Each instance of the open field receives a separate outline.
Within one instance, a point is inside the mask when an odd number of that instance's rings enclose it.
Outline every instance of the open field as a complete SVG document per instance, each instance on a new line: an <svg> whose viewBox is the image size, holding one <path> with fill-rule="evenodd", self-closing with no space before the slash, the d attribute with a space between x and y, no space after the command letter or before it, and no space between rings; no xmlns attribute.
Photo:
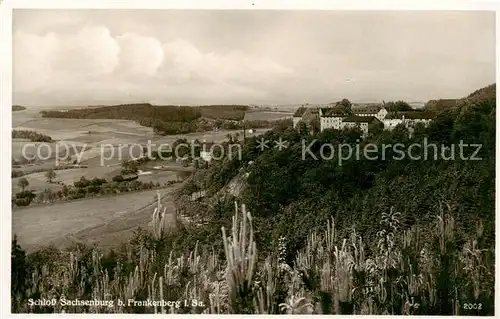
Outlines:
<svg viewBox="0 0 500 319"><path fill-rule="evenodd" d="M201 142L218 142L227 141L227 134L233 134L238 133L241 137L243 134L242 130L218 130L220 131L202 132L192 133L180 135L172 135L157 137L152 140L151 143L162 144L167 144L172 145L177 139L181 138L185 138L189 141L193 141L197 139ZM247 137L249 137L262 134L270 130L266 128L264 129L254 129L254 133L246 133ZM144 143L148 141L143 139Z"/></svg>
<svg viewBox="0 0 500 319"><path fill-rule="evenodd" d="M52 158L55 156L56 144L54 143L48 143L32 142L26 139L12 139L12 158L20 162L24 158L29 159L37 157L44 158ZM43 148L38 146L44 144Z"/></svg>
<svg viewBox="0 0 500 319"><path fill-rule="evenodd" d="M128 193L114 196L77 200L69 202L35 206L14 210L12 214L12 234L17 234L20 244L28 250L32 251L43 245L53 244L57 247L63 247L76 242L83 242L89 244L97 243L101 246L110 247L119 245L121 240L127 240L135 229L139 226L146 227L150 221L156 202L156 190ZM160 191L164 198L163 202L168 211L172 211L174 207L169 194L180 186L176 185Z"/></svg>
<svg viewBox="0 0 500 319"><path fill-rule="evenodd" d="M34 142L24 139L16 139L12 139L12 158L17 161L22 163L25 160L37 160L37 162L44 161L44 162L48 161L53 162L58 154L60 159L68 159L73 156L80 154L82 150L86 150L81 154L91 154L91 148L96 148L87 144L64 141L58 141L53 143L39 142Z"/></svg>
<svg viewBox="0 0 500 319"><path fill-rule="evenodd" d="M142 182L148 183L149 182L154 182L154 183L158 182L161 184L167 183L169 181L176 181L177 179L177 174L175 171L149 170L152 173L150 174L139 175L139 176L138 180Z"/></svg>
<svg viewBox="0 0 500 319"><path fill-rule="evenodd" d="M290 118L293 116L293 112L281 111L254 111L250 112L246 112L244 120L248 121L263 120L276 120Z"/></svg>
<svg viewBox="0 0 500 319"><path fill-rule="evenodd" d="M58 182L59 181L67 185L71 185L72 184L83 176L87 179L91 179L95 177L103 178L102 177L111 179L113 176L118 175L120 171L120 167L109 167L103 166L105 167L79 168L74 168L55 171L56 175L54 182ZM20 178L26 178L29 183L28 189L31 189L41 191L47 188L53 190L60 190L63 186L56 183L48 183L45 176L45 172L38 172L21 176L23 177L12 178L12 189L13 193L20 191L20 189L17 185Z"/></svg>
<svg viewBox="0 0 500 319"><path fill-rule="evenodd" d="M33 190L36 192L41 192L46 189L50 189L52 191L56 191L61 190L63 186L59 184L55 183L50 183L46 181L45 172L35 172L37 173L32 173L21 177L11 178L12 195L22 190L18 185L18 183L21 178L25 178L29 181L29 186L25 188L28 190Z"/></svg>
<svg viewBox="0 0 500 319"><path fill-rule="evenodd" d="M97 140L91 135L96 134L101 135L102 139L119 138L129 139L135 136L153 135L152 128L143 127L133 121L125 120L86 119L71 119L49 118L36 118L22 123L22 125L13 125L13 129L24 130L33 130L40 133L51 136L55 140L71 140L77 138L79 142L94 142ZM88 136L88 139L80 138L83 136Z"/></svg>
<svg viewBox="0 0 500 319"><path fill-rule="evenodd" d="M142 151L140 145L145 145L149 142L154 145L165 144L172 145L177 139L186 138L189 142L197 139L202 142L220 142L226 140L229 133L243 135L242 130L223 130L207 132L200 132L178 135L159 136L155 134L151 128L141 126L134 121L126 120L78 119L41 118L39 114L32 109L28 110L13 112L13 129L35 131L52 137L56 142L40 148L40 155L45 158L49 152L53 155L47 161L52 162L55 155L56 145L59 149L60 156L66 155L66 148L71 150L71 156L76 153L72 150L76 147L79 156L79 148L85 147L86 151L82 153L80 163L92 167L101 165L101 155L103 154L103 165L116 165L132 156L138 157ZM249 113L255 119L269 119L269 115L278 118L287 117L287 113L279 112L254 112ZM15 159L19 159L22 155L22 149L29 141L15 139L12 145L12 154ZM32 146L25 149L28 156L36 155L37 149ZM248 137L261 134L269 129L258 129L251 133L247 133ZM112 153L114 158L104 160L105 158L109 158Z"/></svg>
<svg viewBox="0 0 500 319"><path fill-rule="evenodd" d="M80 158L80 164L88 167L54 171L58 174L54 180L70 185L84 176L88 179L95 177L105 178L109 180L120 172L122 160L127 159L132 155L137 158L143 151L139 145L156 144L173 144L177 139L185 138L189 141L226 142L228 133L244 135L241 130L235 131L224 130L209 132L201 132L179 135L161 136L154 134L151 128L143 127L133 121L123 120L103 120L99 119L85 120L75 119L41 118L38 113L40 109L27 108L21 111L13 112L13 129L35 131L49 136L56 141L41 149L42 157L52 153L50 158L35 163L14 168L25 173L24 177L29 181L28 189L39 192L45 189L58 190L63 186L59 184L46 182L45 172L55 167L55 149L59 148L59 157L66 156L66 145L71 151L71 161L79 157L81 148L85 150ZM138 226L147 227L154 209L154 196L157 190L152 190L48 204L36 205L14 209L12 214L13 234L17 234L21 245L29 251L48 244L64 247L76 242L82 242L88 244L97 244L101 247L115 247L129 238ZM164 184L178 179L176 170L183 169L179 163L170 162L164 170L154 170L151 166L165 165L168 163L154 161L147 164L142 170L152 174L139 175L139 181ZM12 144L13 158L20 158L23 146L32 142L22 139L15 139ZM163 201L171 212L175 206L167 194ZM246 134L249 137L264 133L269 129L258 129ZM11 180L13 194L20 190L17 185L19 177ZM175 184L162 190L169 193L181 184ZM110 157L112 151L114 156L101 164L101 155ZM37 152L35 148L29 148L27 152L31 155Z"/></svg>

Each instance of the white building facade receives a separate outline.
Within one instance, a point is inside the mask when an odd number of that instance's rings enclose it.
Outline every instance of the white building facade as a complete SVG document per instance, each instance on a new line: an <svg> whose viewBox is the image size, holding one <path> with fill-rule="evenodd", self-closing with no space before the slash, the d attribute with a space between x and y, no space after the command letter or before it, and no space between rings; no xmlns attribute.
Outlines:
<svg viewBox="0 0 500 319"><path fill-rule="evenodd" d="M200 157L205 161L210 163L212 159L211 152L207 151L200 151Z"/></svg>
<svg viewBox="0 0 500 319"><path fill-rule="evenodd" d="M320 131L322 131L326 129L335 129L339 130L342 129L342 120L348 116L348 114L341 111L337 109L329 108L321 108L320 110L319 108L320 124Z"/></svg>
<svg viewBox="0 0 500 319"><path fill-rule="evenodd" d="M353 108L353 113L358 116L373 116L377 118L377 119L381 121L384 119L388 112L383 106L375 105L371 106L368 106Z"/></svg>

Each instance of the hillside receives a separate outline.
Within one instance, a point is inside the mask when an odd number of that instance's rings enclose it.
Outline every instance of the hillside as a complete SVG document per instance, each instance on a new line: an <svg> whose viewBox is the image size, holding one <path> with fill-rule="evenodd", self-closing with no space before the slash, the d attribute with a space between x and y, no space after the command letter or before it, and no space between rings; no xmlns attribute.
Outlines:
<svg viewBox="0 0 500 319"><path fill-rule="evenodd" d="M496 83L477 90L470 94L466 97L455 99L447 99L431 100L426 103L424 107L428 110L434 111L438 111L442 110L449 109L459 108L467 104L474 103L481 101L487 100L492 98L496 100Z"/></svg>
<svg viewBox="0 0 500 319"><path fill-rule="evenodd" d="M403 132L383 132L362 142L361 149L369 142L380 147L384 144L393 144L398 141L404 144L421 143L425 138L429 142L449 146L463 141L484 145L478 153L483 159L479 161L453 160L370 160L365 158L344 160L342 166L338 164L338 153L330 160L316 160L309 154L305 160L301 159L303 148L300 140L305 139L305 145L309 145L314 139L318 140L311 149L313 154L320 159L321 144L332 143L336 145L343 143L354 145L360 132L327 130L315 136L302 136L291 128L274 129L265 135L264 139L275 141L281 138L291 143L286 150L281 151L271 148L262 153L254 148L258 145L256 138L249 139L243 150L243 160L222 161L210 171L209 189L214 193L228 185L232 178L244 171L249 174L246 190L240 199L253 211L258 211L263 222L270 225L276 223L268 235L273 234L273 238L295 233L289 229L279 228L295 225L309 229L330 216L335 216L338 222L354 225L368 235L374 235L373 223L380 213L394 207L404 215L403 223L409 227L415 224L425 225L431 216L448 205L467 223L483 217L489 230L493 231L494 213L494 163L495 119L494 86L490 86L471 95L474 101L451 113L445 112L440 113L430 127L418 129L410 140ZM296 235L303 239L307 232L297 229ZM289 238L290 243L300 242L299 238ZM301 223L291 222L299 217Z"/></svg>

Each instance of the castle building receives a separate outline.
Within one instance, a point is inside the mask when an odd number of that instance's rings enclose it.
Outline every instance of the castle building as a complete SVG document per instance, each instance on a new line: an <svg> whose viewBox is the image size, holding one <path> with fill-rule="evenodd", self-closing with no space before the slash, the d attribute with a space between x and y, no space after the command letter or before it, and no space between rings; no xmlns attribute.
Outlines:
<svg viewBox="0 0 500 319"><path fill-rule="evenodd" d="M360 128L363 133L364 137L367 133L368 135L369 128L371 125L375 125L383 123L380 120L374 116L368 116L350 115L342 120L341 124L342 128L353 128L357 127Z"/></svg>
<svg viewBox="0 0 500 319"><path fill-rule="evenodd" d="M358 116L372 116L376 117L380 122L384 119L388 112L383 106L379 105L369 105L367 106L357 107L353 108L353 113Z"/></svg>
<svg viewBox="0 0 500 319"><path fill-rule="evenodd" d="M302 119L302 117L306 110L306 107L302 106L297 109L293 116L293 127L296 128L298 124Z"/></svg>
<svg viewBox="0 0 500 319"><path fill-rule="evenodd" d="M431 113L424 111L417 111L413 111L395 112L388 112L384 119L382 121L384 124L384 129L389 130L393 130L397 125L402 124L409 128L412 128L419 123L423 124L427 127L432 120L433 116Z"/></svg>
<svg viewBox="0 0 500 319"><path fill-rule="evenodd" d="M364 134L368 133L369 127L373 124L383 124L384 130L393 130L398 124L402 124L411 129L419 122L427 126L433 118L432 114L426 111L417 110L397 112L390 112L382 105L372 105L353 107L351 113L337 106L331 105L331 106L318 108L300 107L295 113L293 117L293 123L294 129L302 121L309 125L315 119L319 118L320 131L327 129L333 129L340 130L344 128L358 127L362 130Z"/></svg>
<svg viewBox="0 0 500 319"><path fill-rule="evenodd" d="M342 129L342 119L350 115L348 113L338 108L319 108L320 124L320 130L322 131L329 128L338 129L338 130Z"/></svg>
<svg viewBox="0 0 500 319"><path fill-rule="evenodd" d="M310 129L314 130L314 122L317 121L319 122L320 114L320 110L316 107L301 107L294 113L293 120L293 127L296 128L299 123L300 122L304 122L309 128Z"/></svg>

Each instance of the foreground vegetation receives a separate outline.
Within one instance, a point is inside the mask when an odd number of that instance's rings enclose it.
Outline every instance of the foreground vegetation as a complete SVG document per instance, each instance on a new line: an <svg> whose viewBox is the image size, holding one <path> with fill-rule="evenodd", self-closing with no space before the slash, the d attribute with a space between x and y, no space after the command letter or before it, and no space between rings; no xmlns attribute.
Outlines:
<svg viewBox="0 0 500 319"><path fill-rule="evenodd" d="M254 228L251 215L243 205L240 212L237 207L229 234L223 227L224 260L213 250L200 250L197 245L191 253L178 255L164 250L168 230L165 213L159 206L153 215L153 231L139 233L122 252L104 257L98 250L78 246L70 252L48 249L26 256L14 238L12 249L12 308L13 312L164 313L248 313L273 314L277 313L370 314L446 314L463 315L494 314L494 286L493 250L484 249L483 225L478 224L475 234L460 247L455 244L457 226L448 208L443 208L442 215L436 216L430 237L416 227L403 230L400 221L400 214L393 210L379 216L376 249L369 251L362 236L354 230L348 238L340 237L333 219L320 229L310 232L303 246L292 263L286 263L287 248L283 239L279 241L270 254L260 257L254 237ZM134 305L133 301L168 300L173 304L146 307ZM104 300L106 305L66 305L66 300ZM32 302L37 299L55 300L53 304L41 306Z"/></svg>
<svg viewBox="0 0 500 319"><path fill-rule="evenodd" d="M361 132L355 129L339 131L329 130L311 135L305 127L296 130L284 124L261 136L243 141L242 158L225 159L195 173L177 196L178 221L171 221L172 212L164 212L160 206L153 215L152 230L139 230L134 238L119 250L108 252L81 246L65 251L48 248L27 256L14 240L12 260L12 308L18 312L62 312L273 313L494 315L495 167L495 91L488 93L477 91L479 98L457 107L441 109L429 127L417 126L411 135L403 126L391 131L373 132L360 142ZM424 138L430 143L447 146L446 152L460 143L482 145L475 162L461 159L396 160L390 148L384 159L350 158L339 164L337 153L329 160L315 160L311 155L302 160L302 145L317 140L310 151L318 157L324 144L377 145L422 143ZM28 307L29 298L60 298L62 294L67 299L85 299L114 300L113 305L105 307L60 307ZM127 305L128 299L143 300L179 300L179 307L147 307ZM282 151L271 147L262 152L256 148L261 137L271 141L286 140L288 147ZM185 199L190 193L206 190L205 198L195 202ZM243 184L239 192L227 190L238 179ZM235 199L246 204L245 208L234 205ZM475 149L466 149L465 156L470 156Z"/></svg>

